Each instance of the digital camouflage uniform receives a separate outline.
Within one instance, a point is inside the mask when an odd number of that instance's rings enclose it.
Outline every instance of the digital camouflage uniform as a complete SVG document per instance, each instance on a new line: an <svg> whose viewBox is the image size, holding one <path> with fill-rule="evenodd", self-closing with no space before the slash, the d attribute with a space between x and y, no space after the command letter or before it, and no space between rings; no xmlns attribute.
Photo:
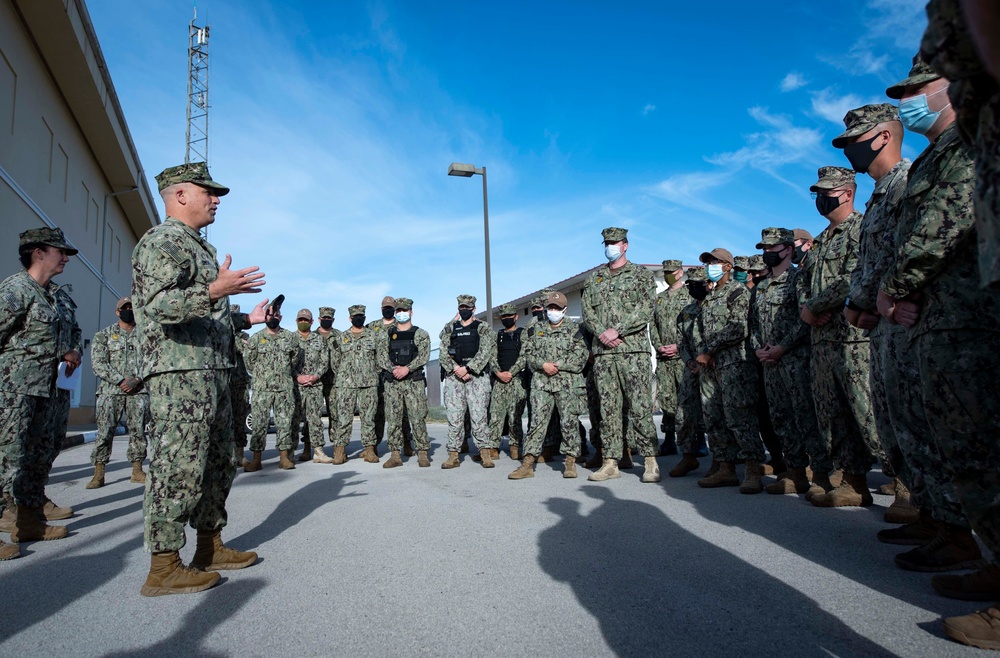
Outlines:
<svg viewBox="0 0 1000 658"><path fill-rule="evenodd" d="M100 379L97 401L98 433L91 455L91 463L95 464L109 464L116 427L124 410L129 434L127 458L130 462L145 461L147 450L146 426L149 421L149 399L143 387L131 394L127 394L118 386L127 378L140 378L139 339L134 329L127 331L116 322L94 334L91 346L91 360L93 371Z"/></svg>
<svg viewBox="0 0 1000 658"><path fill-rule="evenodd" d="M663 356L656 352L656 374L658 402L663 415L662 426L666 441L673 442L674 438L680 388L684 365L679 355L671 357ZM678 315L689 303L691 299L685 288L682 286L675 290L667 289L657 294L654 321L650 328L652 341L654 348L677 344L679 340ZM663 264L665 276L681 268L682 262L678 260L664 260Z"/></svg>
<svg viewBox="0 0 1000 658"><path fill-rule="evenodd" d="M798 299L797 280L802 272L790 267L778 276L772 276L757 286L755 322L752 328L752 349L759 349L767 345L782 348L785 352L775 365L764 364L764 381L771 421L781 441L785 464L790 468L804 468L810 464L815 472L828 473L832 466L829 454L819 434L813 401L810 367L810 327L801 320ZM758 248L793 242L792 232L786 229L769 228L762 230L762 238Z"/></svg>
<svg viewBox="0 0 1000 658"><path fill-rule="evenodd" d="M882 278L880 290L896 300L920 293L920 315L916 325L906 331L911 349L916 349L921 389L929 425L951 486L944 494L947 501L957 496L968 522L993 554L994 563L1000 565L1000 416L1000 388L996 376L996 347L1000 342L1000 289L980 289L973 203L975 176L971 149L961 143L956 125L950 126L914 161L899 210L895 261Z"/></svg>
<svg viewBox="0 0 1000 658"><path fill-rule="evenodd" d="M82 338L82 331L76 319L76 310L77 306L70 296L72 292L72 285L64 285L59 288L66 294L56 296L56 308L60 321L60 328L59 332L60 342L57 353L61 355L74 350L79 354L83 355ZM61 450L66 433L71 405L71 391L56 387L56 403L52 410L56 417L53 423L53 433L49 443L48 451L45 461L44 477L43 482L47 482L49 474L56 458Z"/></svg>
<svg viewBox="0 0 1000 658"><path fill-rule="evenodd" d="M408 421L416 450L428 451L430 447L426 424L428 410L425 369L430 357L430 337L426 330L413 326L404 334L396 324L388 331L381 332L381 345L378 356L383 379L388 446L391 451L403 450L404 424ZM403 380L397 380L391 373L396 365L404 365L411 371ZM397 297L396 308L412 311L412 300ZM413 331L412 342L405 338L409 331Z"/></svg>
<svg viewBox="0 0 1000 658"><path fill-rule="evenodd" d="M231 327L247 327L246 315L232 316L227 297L211 302L208 285L217 279L219 270L215 249L196 231L170 216L162 224L145 232L133 253L133 302L139 336L143 376L150 400L151 428L151 457L144 499L144 537L146 549L154 553L180 550L185 545L184 524L189 521L196 530L211 532L225 527L227 520L225 505L236 471L231 397L228 383L235 356Z"/></svg>
<svg viewBox="0 0 1000 658"><path fill-rule="evenodd" d="M375 432L378 444L385 438L386 414L384 404L384 382L380 379L377 385L377 399L375 419ZM381 336L386 332L390 331L395 325L395 319L386 321L381 317L367 324L366 327ZM388 297L383 300L383 306L391 299L395 307L395 300Z"/></svg>
<svg viewBox="0 0 1000 658"><path fill-rule="evenodd" d="M765 461L764 447L760 436L756 410L757 400L757 374L754 365L748 361L747 349L750 291L741 283L728 279L723 285L717 282L704 301L700 316L701 353L713 357L714 367L700 367L700 378L703 414L713 456L717 462L735 462L739 460L748 460L761 463Z"/></svg>
<svg viewBox="0 0 1000 658"><path fill-rule="evenodd" d="M250 382L250 376L245 363L245 353L249 343L250 333L233 326L234 356L234 367L231 372L230 379L230 389L234 420L234 440L237 458L238 462L243 460L243 450L247 447L248 439L246 427L246 419L251 413L249 396ZM239 305L231 304L231 311L234 317L239 317L240 311Z"/></svg>
<svg viewBox="0 0 1000 658"><path fill-rule="evenodd" d="M627 261L624 266L612 270L608 264L591 273L585 283L582 294L582 321L586 329L594 336L591 347L594 358L593 372L600 401L600 436L604 459L618 459L622 452L627 431L632 431L639 453L644 457L657 456L659 446L652 418L652 379L651 348L648 327L652 321L656 299L656 288L652 273L647 268ZM607 348L598 337L609 328L615 328L623 341L617 347ZM622 232L620 239L625 239L624 229L613 229ZM623 422L623 414L627 414L627 422Z"/></svg>
<svg viewBox="0 0 1000 658"><path fill-rule="evenodd" d="M12 496L16 504L32 508L41 507L45 502L44 489L48 472L48 464L59 429L58 424L63 411L55 387L59 364L69 345L79 342L79 337L60 335L67 330L60 320L59 306L73 304L66 290L51 281L44 289L23 269L0 283L0 376L4 382L0 395L0 487L4 496L0 498L0 513L6 506L6 496Z"/></svg>
<svg viewBox="0 0 1000 658"><path fill-rule="evenodd" d="M445 325L439 335L440 364L445 376L442 383L442 395L448 421L447 452L459 452L461 445L466 410L470 416L474 443L480 451L492 447L487 416L491 391L490 380L490 366L496 360L496 342L493 333L488 324L474 319L467 326L459 320ZM453 335L474 326L478 341L478 348L474 355L456 360L453 343ZM464 365L472 376L469 381L460 381L452 370L459 365ZM458 304L474 307L475 297L468 295L458 295Z"/></svg>
<svg viewBox="0 0 1000 658"><path fill-rule="evenodd" d="M825 326L811 328L812 358L811 362L813 395L819 429L825 446L829 447L835 465L851 475L867 474L881 450L872 418L869 382L869 353L868 340L861 330L850 325L843 314L851 276L857 262L862 216L856 209L839 225L827 228L817 237L808 259L808 290L804 290L800 302L816 316L830 311L831 319ZM854 181L854 172L840 167L824 167L819 170L819 182L811 187L811 191L832 189Z"/></svg>
<svg viewBox="0 0 1000 658"><path fill-rule="evenodd" d="M509 329L500 329L497 333L497 358L491 366L492 373L507 371L512 375L511 381L506 383L493 376L489 410L490 448L500 448L505 423L509 429L509 445L514 446L521 446L523 438L522 418L526 407L528 372L525 349L528 339L529 329L516 327ZM517 355L513 363L503 370L500 363L502 343L506 340L518 346ZM511 315L517 313L512 304L505 304L500 307L500 315Z"/></svg>
<svg viewBox="0 0 1000 658"><path fill-rule="evenodd" d="M244 358L252 378L252 394L251 405L253 423L249 447L253 452L265 450L270 417L273 410L276 433L276 449L281 450L291 450L293 445L293 425L296 414L294 379L300 372L301 362L297 334L279 327L276 334L271 334L266 327L251 335Z"/></svg>
<svg viewBox="0 0 1000 658"><path fill-rule="evenodd" d="M336 386L338 427L335 440L331 435L332 445L346 447L350 442L355 406L359 409L361 439L363 447L376 446L378 441L375 431L375 418L377 402L377 387L379 376L378 353L384 333L366 327L357 333L350 329L343 331L335 344L331 343L331 360L336 373ZM350 306L349 312L351 316L365 313L364 305Z"/></svg>
<svg viewBox="0 0 1000 658"><path fill-rule="evenodd" d="M590 355L580 325L565 318L560 325L555 327L547 322L537 324L527 345L525 359L533 373L530 392L533 410L532 424L524 441L524 454L537 457L541 452L543 441L554 408L558 408L562 435L560 452L567 456L578 457L580 450L580 436L578 430L579 416L585 413L585 382L582 372ZM555 363L559 371L550 377L542 370L545 362Z"/></svg>
<svg viewBox="0 0 1000 658"><path fill-rule="evenodd" d="M328 332L320 327L315 332L327 341L327 350L329 361L326 374L322 378L322 391L328 414L328 425L330 429L330 440L332 444L335 434L335 428L339 427L339 422L337 414L336 395L335 349L333 344L339 342L342 333L337 329L331 328ZM335 309L331 307L320 307L319 316L322 320L324 316L332 318L335 314ZM303 440L309 440L308 431L308 425L303 430Z"/></svg>
<svg viewBox="0 0 1000 658"><path fill-rule="evenodd" d="M298 419L304 422L309 431L308 437L312 448L322 448L325 443L322 420L322 413L324 402L322 378L329 369L330 356L327 341L317 333L311 331L305 336L298 334L300 352L299 356L300 370L299 375L319 375L321 379L311 386L305 386L295 382L298 406ZM293 423L293 432L297 431L297 423Z"/></svg>
<svg viewBox="0 0 1000 658"><path fill-rule="evenodd" d="M695 359L701 351L700 317L702 310L702 303L692 298L686 291L688 304L683 307L677 315L678 345L678 354L684 366L680 383L676 416L677 448L683 454L695 454L701 449L701 443L705 436L705 426L701 400L701 388L700 379ZM687 270L686 274L688 282L707 281L704 267L694 267Z"/></svg>

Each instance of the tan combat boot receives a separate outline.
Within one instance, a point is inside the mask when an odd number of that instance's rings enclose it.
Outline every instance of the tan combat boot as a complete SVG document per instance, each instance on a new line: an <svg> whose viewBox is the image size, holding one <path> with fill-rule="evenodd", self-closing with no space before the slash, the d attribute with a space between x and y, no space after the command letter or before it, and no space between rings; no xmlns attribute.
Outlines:
<svg viewBox="0 0 1000 658"><path fill-rule="evenodd" d="M21 556L19 545L11 544L7 544L0 539L0 561L4 561L16 558Z"/></svg>
<svg viewBox="0 0 1000 658"><path fill-rule="evenodd" d="M734 462L718 462L718 469L714 474L708 475L697 482L700 487L707 488L712 488L736 486L740 486L740 481L737 476Z"/></svg>
<svg viewBox="0 0 1000 658"><path fill-rule="evenodd" d="M262 451L255 451L253 453L253 459L249 461L244 459L243 467L245 472L253 472L261 470L262 466Z"/></svg>
<svg viewBox="0 0 1000 658"><path fill-rule="evenodd" d="M483 448L480 452L481 463L483 468L494 468L495 466L493 460L492 449L488 448Z"/></svg>
<svg viewBox="0 0 1000 658"><path fill-rule="evenodd" d="M448 451L448 459L442 463L441 469L451 469L460 467L459 452L453 451Z"/></svg>
<svg viewBox="0 0 1000 658"><path fill-rule="evenodd" d="M957 575L937 575L932 577L931 584L938 593L949 598L972 601L1000 601L1000 567L989 565L982 569L972 573Z"/></svg>
<svg viewBox="0 0 1000 658"><path fill-rule="evenodd" d="M765 490L762 482L763 472L763 465L759 462L751 460L746 460L745 467L744 479L739 488L740 493L745 494L758 494Z"/></svg>
<svg viewBox="0 0 1000 658"><path fill-rule="evenodd" d="M842 482L845 475L843 469L835 469L830 475L830 481L834 489L835 488L839 487Z"/></svg>
<svg viewBox="0 0 1000 658"><path fill-rule="evenodd" d="M216 584L221 578L218 573L202 571L184 566L181 561L177 551L153 553L151 557L151 566L145 582L140 591L142 595L147 597L175 594L193 593L207 590Z"/></svg>
<svg viewBox="0 0 1000 658"><path fill-rule="evenodd" d="M850 474L844 473L841 484L828 493L813 496L810 502L815 506L824 507L836 507L847 506L851 507L864 506L869 506L873 504L873 499L867 484L867 478L865 474Z"/></svg>
<svg viewBox="0 0 1000 658"><path fill-rule="evenodd" d="M296 469L294 461L292 459L291 450L279 450L279 468L286 470Z"/></svg>
<svg viewBox="0 0 1000 658"><path fill-rule="evenodd" d="M251 551L237 551L224 546L221 537L221 530L207 531L198 530L197 535L196 551L189 567L202 571L235 570L250 566L257 561L258 555Z"/></svg>
<svg viewBox="0 0 1000 658"><path fill-rule="evenodd" d="M298 459L301 462L308 462L314 458L314 452L312 448L310 440L306 439L303 443L303 450Z"/></svg>
<svg viewBox="0 0 1000 658"><path fill-rule="evenodd" d="M645 465L645 469L641 479L642 482L647 483L654 483L660 481L660 473L658 465L654 457L648 456L644 458Z"/></svg>
<svg viewBox="0 0 1000 658"><path fill-rule="evenodd" d="M944 632L951 638L961 643L979 648L996 650L1000 648L1000 604L967 615L943 619Z"/></svg>
<svg viewBox="0 0 1000 658"><path fill-rule="evenodd" d="M512 443L509 447L509 455L512 460L520 460L519 452L519 448L517 444Z"/></svg>
<svg viewBox="0 0 1000 658"><path fill-rule="evenodd" d="M428 451L424 450L417 451L418 463L418 467L429 467L431 463L428 456Z"/></svg>
<svg viewBox="0 0 1000 658"><path fill-rule="evenodd" d="M132 471L130 479L130 482L135 483L145 483L146 479L146 474L142 468L142 461L134 461L132 464Z"/></svg>
<svg viewBox="0 0 1000 658"><path fill-rule="evenodd" d="M60 539L67 536L69 530L64 526L49 526L45 523L41 508L29 508L20 504L17 509L15 527L11 534L12 543L19 543L33 541L44 541Z"/></svg>
<svg viewBox="0 0 1000 658"><path fill-rule="evenodd" d="M331 464L335 461L328 456L327 456L322 447L315 447L313 450L312 459L313 463Z"/></svg>
<svg viewBox="0 0 1000 658"><path fill-rule="evenodd" d="M534 470L533 466L536 460L534 456L526 454L521 463L516 470L515 470L508 475L508 479L516 480L534 477Z"/></svg>
<svg viewBox="0 0 1000 658"><path fill-rule="evenodd" d="M403 443L403 455L411 457L415 455L412 445L412 440L408 437L404 436Z"/></svg>
<svg viewBox="0 0 1000 658"><path fill-rule="evenodd" d="M400 451L396 450L392 450L390 458L381 466L385 469L393 468L403 466L403 462L401 458Z"/></svg>
<svg viewBox="0 0 1000 658"><path fill-rule="evenodd" d="M332 463L335 465L341 465L347 462L346 447L344 446L334 446L334 453Z"/></svg>
<svg viewBox="0 0 1000 658"><path fill-rule="evenodd" d="M374 446L365 446L360 456L361 456L364 461L368 463L379 463L380 460L377 454Z"/></svg>
<svg viewBox="0 0 1000 658"><path fill-rule="evenodd" d="M608 459L604 459L600 469L588 476L588 481L605 481L611 479L620 478L620 473L617 460L609 458Z"/></svg>
<svg viewBox="0 0 1000 658"><path fill-rule="evenodd" d="M695 455L691 453L684 453L681 460L669 471L668 475L673 478L682 477L699 468L700 464Z"/></svg>
<svg viewBox="0 0 1000 658"><path fill-rule="evenodd" d="M564 462L563 478L569 479L578 477L576 469L576 458L573 456L566 456Z"/></svg>
<svg viewBox="0 0 1000 658"><path fill-rule="evenodd" d="M931 542L895 556L894 561L898 567L911 571L928 572L939 572L975 569L985 566L979 546L970 529L951 524L942 523L937 536Z"/></svg>
<svg viewBox="0 0 1000 658"><path fill-rule="evenodd" d="M920 510L912 504L910 492L899 478L894 478L894 487L895 499L884 514L884 518L885 522L895 524L906 524L916 522L920 516Z"/></svg>
<svg viewBox="0 0 1000 658"><path fill-rule="evenodd" d="M805 499L811 502L813 497L826 494L835 488L828 475L814 473L812 477L812 483L805 495Z"/></svg>
<svg viewBox="0 0 1000 658"><path fill-rule="evenodd" d="M0 518L0 532L9 533L13 531L16 525L16 511L17 507L11 494L4 494L5 508Z"/></svg>
<svg viewBox="0 0 1000 658"><path fill-rule="evenodd" d="M96 489L104 486L105 482L105 464L101 463L95 464L95 469L93 477L86 485L86 489Z"/></svg>
<svg viewBox="0 0 1000 658"><path fill-rule="evenodd" d="M46 496L42 511L43 519L50 521L55 520L62 520L70 518L73 514L73 509L70 507L61 507L57 505Z"/></svg>
<svg viewBox="0 0 1000 658"><path fill-rule="evenodd" d="M807 477L805 468L791 468L786 469L785 476L775 482L765 486L765 491L770 494L799 494L806 493L810 487L810 483Z"/></svg>

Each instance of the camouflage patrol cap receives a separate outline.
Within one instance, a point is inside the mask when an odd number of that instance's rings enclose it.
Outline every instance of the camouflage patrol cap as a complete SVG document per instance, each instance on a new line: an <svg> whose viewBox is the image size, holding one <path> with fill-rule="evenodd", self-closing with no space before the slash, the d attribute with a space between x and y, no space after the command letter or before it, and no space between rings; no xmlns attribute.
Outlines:
<svg viewBox="0 0 1000 658"><path fill-rule="evenodd" d="M461 294L457 296L457 302L459 306L464 305L474 309L476 302L476 297L472 295L466 294Z"/></svg>
<svg viewBox="0 0 1000 658"><path fill-rule="evenodd" d="M800 240L813 241L814 239L811 233L804 229L800 228L795 228L797 229L793 229L793 240Z"/></svg>
<svg viewBox="0 0 1000 658"><path fill-rule="evenodd" d="M747 269L749 272L753 272L765 270L767 267L764 262L762 254L756 254L748 257L748 265Z"/></svg>
<svg viewBox="0 0 1000 658"><path fill-rule="evenodd" d="M772 246L783 244L793 244L795 239L794 232L784 228L770 227L762 230L760 242L756 244L756 249L761 249Z"/></svg>
<svg viewBox="0 0 1000 658"><path fill-rule="evenodd" d="M513 315L517 314L517 309L513 304L509 303L505 303L500 306L498 310L501 317Z"/></svg>
<svg viewBox="0 0 1000 658"><path fill-rule="evenodd" d="M818 169L818 181L808 189L812 192L826 191L850 184L855 183L855 171L843 167L831 166L825 166Z"/></svg>
<svg viewBox="0 0 1000 658"><path fill-rule="evenodd" d="M735 256L733 264L735 270L746 271L749 269L749 256Z"/></svg>
<svg viewBox="0 0 1000 658"><path fill-rule="evenodd" d="M381 307L397 307L397 300L390 296L385 296L382 301Z"/></svg>
<svg viewBox="0 0 1000 658"><path fill-rule="evenodd" d="M118 300L116 307L116 311L121 309L123 306L132 304L131 299L128 295Z"/></svg>
<svg viewBox="0 0 1000 658"><path fill-rule="evenodd" d="M186 182L193 183L212 190L218 196L223 196L229 193L230 189L214 181L209 174L207 163L203 162L195 162L167 168L155 177L158 185L158 190L162 191L169 186Z"/></svg>
<svg viewBox="0 0 1000 658"><path fill-rule="evenodd" d="M310 309L304 308L299 311L296 316L296 320L305 319L311 321L314 319L312 313Z"/></svg>
<svg viewBox="0 0 1000 658"><path fill-rule="evenodd" d="M408 298L403 297L395 298L395 308L398 310L412 310L413 300ZM383 301L384 307L386 305Z"/></svg>
<svg viewBox="0 0 1000 658"><path fill-rule="evenodd" d="M717 260L727 262L731 265L735 264L733 255L727 250L723 248L717 248L709 252L702 253L699 259L701 263L706 263L711 260Z"/></svg>
<svg viewBox="0 0 1000 658"><path fill-rule="evenodd" d="M52 246L66 251L67 255L75 255L79 251L68 243L62 230L58 228L51 228L46 227L27 230L19 234L19 248L31 245L41 245Z"/></svg>
<svg viewBox="0 0 1000 658"><path fill-rule="evenodd" d="M333 318L335 315L335 309L332 307L319 307L319 317L323 318L324 317L328 317Z"/></svg>
<svg viewBox="0 0 1000 658"><path fill-rule="evenodd" d="M567 307L568 303L565 295L561 292L557 291L553 291L547 295L545 302L545 306L555 305L556 306L563 309Z"/></svg>
<svg viewBox="0 0 1000 658"><path fill-rule="evenodd" d="M673 272L681 268L683 264L681 260L673 259L670 259L662 261L663 271L668 273Z"/></svg>
<svg viewBox="0 0 1000 658"><path fill-rule="evenodd" d="M908 86L923 85L934 80L943 77L935 71L918 54L913 57L912 64L908 77L886 89L886 95L890 98L898 100L902 98Z"/></svg>
<svg viewBox="0 0 1000 658"><path fill-rule="evenodd" d="M832 146L842 149L849 143L850 139L861 135L871 130L881 123L892 121L898 121L898 110L896 106L886 103L867 105L848 111L843 119L846 129L843 133L832 140Z"/></svg>
<svg viewBox="0 0 1000 658"><path fill-rule="evenodd" d="M703 282L707 281L706 269L702 266L695 266L687 269L685 273L687 277L687 282Z"/></svg>
<svg viewBox="0 0 1000 658"><path fill-rule="evenodd" d="M366 311L366 305L353 305L348 308L349 316L365 315Z"/></svg>
<svg viewBox="0 0 1000 658"><path fill-rule="evenodd" d="M603 239L605 242L610 241L612 242L627 241L627 236L628 230L623 228L611 227L603 229L602 233Z"/></svg>

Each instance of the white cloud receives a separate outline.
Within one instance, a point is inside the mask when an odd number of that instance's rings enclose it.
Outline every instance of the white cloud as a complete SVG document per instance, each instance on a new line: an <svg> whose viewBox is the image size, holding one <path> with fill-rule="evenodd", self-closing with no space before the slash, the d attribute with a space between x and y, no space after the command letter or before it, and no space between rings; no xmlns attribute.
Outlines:
<svg viewBox="0 0 1000 658"><path fill-rule="evenodd" d="M748 110L750 115L769 130L753 133L746 136L746 145L735 151L719 153L705 158L710 163L731 168L751 167L772 175L783 183L787 181L775 173L777 169L788 164L800 162L815 154L820 147L822 135L818 129L795 126L787 116L773 114L765 107L755 106Z"/></svg>
<svg viewBox="0 0 1000 658"><path fill-rule="evenodd" d="M788 92L793 91L805 86L808 82L805 77L800 72L792 71L787 74L780 83L780 88L782 92Z"/></svg>
<svg viewBox="0 0 1000 658"><path fill-rule="evenodd" d="M865 105L886 102L885 99L873 98L865 99L855 94L838 95L832 87L829 87L812 93L811 110L813 114L842 127L844 117L848 111Z"/></svg>
<svg viewBox="0 0 1000 658"><path fill-rule="evenodd" d="M642 112L643 116L646 116L656 110L656 106L652 104L646 104L643 109Z"/></svg>
<svg viewBox="0 0 1000 658"><path fill-rule="evenodd" d="M869 0L857 20L866 27L845 52L830 56L823 56L819 58L845 72L857 75L874 74L886 79L902 77L886 71L886 64L891 60L891 54L886 52L887 43L905 52L914 53L918 50L923 31L926 27L925 0Z"/></svg>

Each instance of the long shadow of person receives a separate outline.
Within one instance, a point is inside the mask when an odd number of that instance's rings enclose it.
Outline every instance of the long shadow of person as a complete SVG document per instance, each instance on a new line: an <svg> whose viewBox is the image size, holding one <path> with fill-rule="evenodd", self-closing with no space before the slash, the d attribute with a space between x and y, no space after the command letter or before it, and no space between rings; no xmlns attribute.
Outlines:
<svg viewBox="0 0 1000 658"><path fill-rule="evenodd" d="M579 502L563 498L549 498L544 504L559 520L538 536L539 564L553 579L569 584L580 603L598 621L609 650L620 656L770 655L783 647L794 648L794 655L879 657L895 655L856 632L805 595L752 565L698 537L671 521L663 512L648 503L619 499L607 487L583 486L584 493L601 502L590 514L581 515ZM632 579L626 575L629 567L637 568L639 576Z"/></svg>

